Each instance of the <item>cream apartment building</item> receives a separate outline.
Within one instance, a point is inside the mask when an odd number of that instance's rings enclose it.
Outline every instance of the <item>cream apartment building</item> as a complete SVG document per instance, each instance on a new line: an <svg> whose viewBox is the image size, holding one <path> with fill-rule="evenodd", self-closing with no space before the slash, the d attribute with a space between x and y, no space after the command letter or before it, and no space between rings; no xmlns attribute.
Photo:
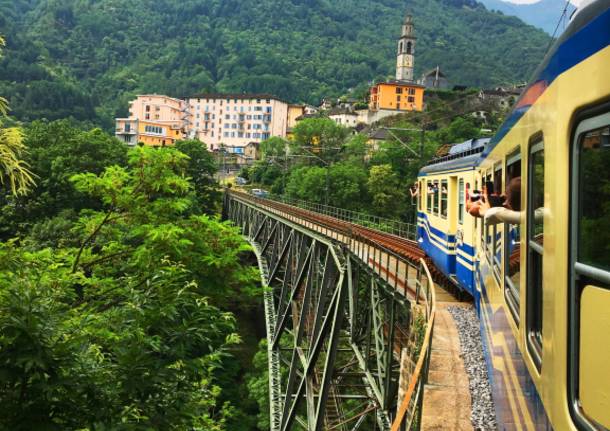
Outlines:
<svg viewBox="0 0 610 431"><path fill-rule="evenodd" d="M211 151L223 148L230 153L244 154L249 144L258 143L272 136L286 137L288 118L288 103L268 94L201 94L183 99L177 99L159 95L142 95L130 103L130 116L126 119L117 119L116 135L125 142L134 145L140 142L149 145L172 145L177 139L196 138L204 142Z"/></svg>
<svg viewBox="0 0 610 431"><path fill-rule="evenodd" d="M207 144L210 150L218 149L222 146L230 152L243 153L247 145L252 142L258 143L273 136L285 137L287 132L288 110L288 103L268 94L199 94L187 99L191 120L190 136L198 138Z"/></svg>

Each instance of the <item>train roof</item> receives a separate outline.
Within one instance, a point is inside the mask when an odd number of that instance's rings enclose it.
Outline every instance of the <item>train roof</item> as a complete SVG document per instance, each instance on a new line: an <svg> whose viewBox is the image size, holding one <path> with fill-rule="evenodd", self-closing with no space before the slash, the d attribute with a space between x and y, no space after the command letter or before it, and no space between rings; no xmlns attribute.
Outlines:
<svg viewBox="0 0 610 431"><path fill-rule="evenodd" d="M576 11L568 27L553 45L536 71L532 80L517 102L513 110L486 148L481 156L481 162L509 132L512 128L547 89L557 77L606 47L610 45L610 0L594 0L584 4Z"/></svg>
<svg viewBox="0 0 610 431"><path fill-rule="evenodd" d="M429 162L428 165L421 169L420 173L425 174L450 170L460 169L475 166L481 154L490 141L490 138L480 138L465 141L461 143L453 144L449 151L447 156L435 159Z"/></svg>

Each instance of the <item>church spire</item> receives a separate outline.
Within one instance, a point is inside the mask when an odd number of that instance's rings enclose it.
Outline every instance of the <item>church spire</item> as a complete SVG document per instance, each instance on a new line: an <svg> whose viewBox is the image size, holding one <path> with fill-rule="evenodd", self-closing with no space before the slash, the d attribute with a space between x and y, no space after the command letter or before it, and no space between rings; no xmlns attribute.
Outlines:
<svg viewBox="0 0 610 431"><path fill-rule="evenodd" d="M403 22L401 36L398 42L396 78L399 81L413 81L414 77L414 58L416 38L412 15L407 14L404 23Z"/></svg>

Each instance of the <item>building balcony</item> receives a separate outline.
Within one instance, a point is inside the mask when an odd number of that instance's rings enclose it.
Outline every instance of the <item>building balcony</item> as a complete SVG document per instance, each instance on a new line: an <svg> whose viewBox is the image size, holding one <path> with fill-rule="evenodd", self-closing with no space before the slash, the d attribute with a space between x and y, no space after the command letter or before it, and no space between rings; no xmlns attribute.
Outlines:
<svg viewBox="0 0 610 431"><path fill-rule="evenodd" d="M124 135L136 135L137 133L137 131L133 129L117 128L115 133L117 134Z"/></svg>

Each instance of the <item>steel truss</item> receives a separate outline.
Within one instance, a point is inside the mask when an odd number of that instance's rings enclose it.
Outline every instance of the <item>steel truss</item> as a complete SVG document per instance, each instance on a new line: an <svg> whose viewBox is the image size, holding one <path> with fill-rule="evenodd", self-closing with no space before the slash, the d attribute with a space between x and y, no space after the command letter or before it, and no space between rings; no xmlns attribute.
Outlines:
<svg viewBox="0 0 610 431"><path fill-rule="evenodd" d="M398 408L398 390L401 371L401 354L413 344L410 328L413 318L411 302L385 279L346 246L336 243L238 196L226 194L223 215L237 225L253 247L260 266L265 292L265 312L268 348L270 412L271 431L300 430L389 430Z"/></svg>

